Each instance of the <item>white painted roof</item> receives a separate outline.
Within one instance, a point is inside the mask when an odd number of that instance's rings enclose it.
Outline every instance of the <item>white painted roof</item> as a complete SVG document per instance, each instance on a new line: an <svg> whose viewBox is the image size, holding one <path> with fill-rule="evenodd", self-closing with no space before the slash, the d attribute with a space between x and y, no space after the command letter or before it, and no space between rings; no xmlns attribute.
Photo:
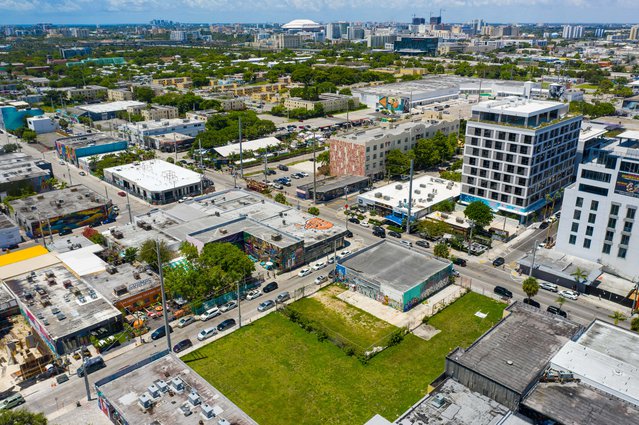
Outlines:
<svg viewBox="0 0 639 425"><path fill-rule="evenodd" d="M320 24L311 20L305 19L295 19L282 26L282 28L287 29L299 29L318 28L321 26Z"/></svg>
<svg viewBox="0 0 639 425"><path fill-rule="evenodd" d="M90 105L86 105L78 106L78 110L79 109L93 113L104 113L121 111L125 110L130 107L143 107L147 104L143 102L133 101L117 101L115 102L103 103Z"/></svg>
<svg viewBox="0 0 639 425"><path fill-rule="evenodd" d="M200 184L201 178L201 174L195 172L190 170L167 162L162 160L154 159L146 161L108 168L104 170L105 174L110 173L135 184L140 187L153 192L158 192L194 184Z"/></svg>
<svg viewBox="0 0 639 425"><path fill-rule="evenodd" d="M254 151L260 149L278 145L282 142L274 137L267 137L241 143L243 152ZM223 157L227 157L232 154L239 154L240 150L239 147L239 143L235 143L227 145L216 147L215 151Z"/></svg>
<svg viewBox="0 0 639 425"><path fill-rule="evenodd" d="M633 130L628 130L616 136L617 138L622 139L626 139L639 140L639 131Z"/></svg>

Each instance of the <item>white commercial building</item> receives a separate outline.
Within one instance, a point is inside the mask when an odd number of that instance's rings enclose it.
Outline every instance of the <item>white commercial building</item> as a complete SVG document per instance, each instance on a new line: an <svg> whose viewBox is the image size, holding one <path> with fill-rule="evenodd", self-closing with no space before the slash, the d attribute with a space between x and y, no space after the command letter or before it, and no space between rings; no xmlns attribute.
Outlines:
<svg viewBox="0 0 639 425"><path fill-rule="evenodd" d="M280 140L274 137L267 137L241 143L243 153L255 151L259 149L265 149L271 147L277 146L282 143ZM240 151L240 143L234 143L216 147L213 149L222 157L227 158L232 155L239 155Z"/></svg>
<svg viewBox="0 0 639 425"><path fill-rule="evenodd" d="M592 154L594 159L579 166L576 182L565 190L557 238L556 249L562 252L599 263L619 275L633 280L637 278L637 263L639 259L639 237L633 235L633 229L639 207L639 131L627 131L617 136L618 141Z"/></svg>
<svg viewBox="0 0 639 425"><path fill-rule="evenodd" d="M203 190L210 182L206 180L203 175L182 167L157 159L153 159L104 169L104 180L152 204L164 204L174 202L184 197L201 194Z"/></svg>
<svg viewBox="0 0 639 425"><path fill-rule="evenodd" d="M131 143L139 145L146 146L150 143L149 136L160 135L171 133L178 133L194 137L206 129L206 123L200 120L192 119L170 119L161 121L145 121L134 123L130 123L120 126L119 130Z"/></svg>
<svg viewBox="0 0 639 425"><path fill-rule="evenodd" d="M568 115L568 104L511 97L501 100L480 103L472 107L472 117L467 124L462 175L462 188L461 203L469 203L479 200L487 204L494 210L501 210L519 215L522 222L527 222L532 215L546 204L546 195L553 195L571 183L573 174L582 117Z"/></svg>
<svg viewBox="0 0 639 425"><path fill-rule="evenodd" d="M562 34L562 38L567 39L576 39L581 38L583 37L584 27L580 26L564 25L563 27Z"/></svg>
<svg viewBox="0 0 639 425"><path fill-rule="evenodd" d="M359 206L370 210L374 210L383 215L387 219L399 224L408 216L409 194L409 181L394 183L377 188L372 191L358 195L357 200ZM458 198L461 192L461 185L455 182L426 175L413 179L411 206L411 220L418 220L423 218L431 212L432 206L440 202Z"/></svg>
<svg viewBox="0 0 639 425"><path fill-rule="evenodd" d="M28 128L38 134L49 133L54 132L58 129L55 121L49 117L42 115L44 116L27 117L27 124Z"/></svg>

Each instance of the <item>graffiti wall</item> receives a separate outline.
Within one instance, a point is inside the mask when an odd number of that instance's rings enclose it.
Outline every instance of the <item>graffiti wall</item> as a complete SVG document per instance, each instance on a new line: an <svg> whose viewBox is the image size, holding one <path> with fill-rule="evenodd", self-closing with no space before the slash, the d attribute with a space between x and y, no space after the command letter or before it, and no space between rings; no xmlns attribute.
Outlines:
<svg viewBox="0 0 639 425"><path fill-rule="evenodd" d="M64 230L70 230L89 225L98 225L106 221L115 220L115 214L112 206L109 202L109 204L56 217L52 217L47 220L43 220L42 225L37 221L31 222L31 232L27 231L28 237L40 237L43 229L45 234L53 233L54 234Z"/></svg>
<svg viewBox="0 0 639 425"><path fill-rule="evenodd" d="M407 106L405 100L406 99L394 97L385 96L379 98L378 103L380 109L385 109L394 112L407 112Z"/></svg>
<svg viewBox="0 0 639 425"><path fill-rule="evenodd" d="M297 267L303 263L304 255L303 243L301 242L282 248L280 248L262 239L248 233L244 232L244 251L259 261L270 261L274 263L274 268L278 270L288 270Z"/></svg>
<svg viewBox="0 0 639 425"><path fill-rule="evenodd" d="M429 277L427 280L405 292L403 295L402 311L407 311L450 284L449 277L452 271L453 266L450 263L447 268Z"/></svg>

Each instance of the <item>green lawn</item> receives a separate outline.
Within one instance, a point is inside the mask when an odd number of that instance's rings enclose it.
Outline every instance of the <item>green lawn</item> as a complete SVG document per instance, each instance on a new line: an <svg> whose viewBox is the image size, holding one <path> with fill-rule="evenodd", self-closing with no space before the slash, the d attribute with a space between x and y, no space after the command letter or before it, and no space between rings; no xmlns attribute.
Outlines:
<svg viewBox="0 0 639 425"><path fill-rule="evenodd" d="M398 328L344 302L335 296L342 290L335 286L330 286L320 291L316 296L303 299L290 305L290 309L297 311L304 317L313 321L320 323L331 332L337 333L350 342L364 350L391 334Z"/></svg>
<svg viewBox="0 0 639 425"><path fill-rule="evenodd" d="M391 421L426 394L429 383L443 372L445 355L459 345L466 347L501 318L504 305L477 294L469 293L431 319L429 323L442 331L428 342L409 334L401 344L386 350L375 357L365 367L355 358L347 356L330 342L318 342L316 336L308 333L277 312L183 357L191 367L238 405L262 425L277 424L362 424L377 412ZM484 320L474 316L476 310L489 314Z"/></svg>

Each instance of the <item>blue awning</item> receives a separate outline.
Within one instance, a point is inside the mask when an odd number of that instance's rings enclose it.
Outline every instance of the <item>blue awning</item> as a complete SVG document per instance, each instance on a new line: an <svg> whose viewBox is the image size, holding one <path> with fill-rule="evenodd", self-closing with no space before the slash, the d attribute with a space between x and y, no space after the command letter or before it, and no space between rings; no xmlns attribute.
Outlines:
<svg viewBox="0 0 639 425"><path fill-rule="evenodd" d="M401 226L403 221L403 217L392 215L394 214L391 214L384 217L387 220L397 224Z"/></svg>

